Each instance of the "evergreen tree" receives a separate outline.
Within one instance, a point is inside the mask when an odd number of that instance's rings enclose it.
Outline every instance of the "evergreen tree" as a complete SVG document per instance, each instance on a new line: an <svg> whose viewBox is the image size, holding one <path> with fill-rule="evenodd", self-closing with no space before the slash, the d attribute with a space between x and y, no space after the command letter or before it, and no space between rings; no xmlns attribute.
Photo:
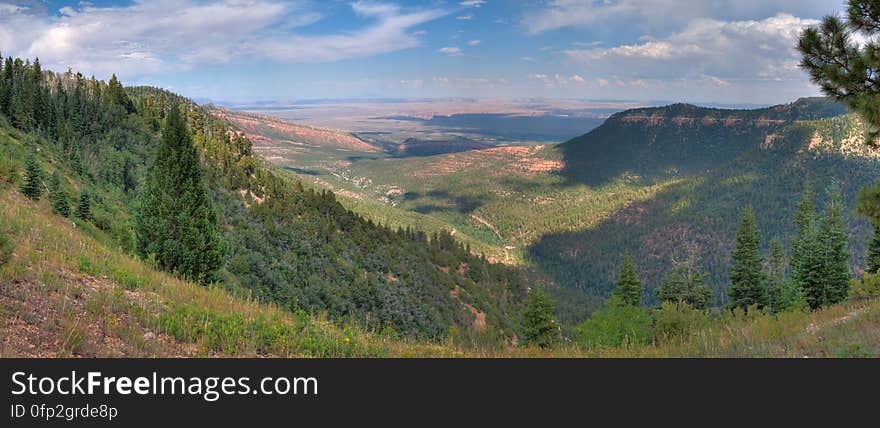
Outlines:
<svg viewBox="0 0 880 428"><path fill-rule="evenodd" d="M148 171L140 197L136 217L137 251L144 257L154 255L160 267L165 270L175 272L185 278L204 283L214 280L216 272L223 263L226 247L218 230L216 214L204 184L198 154L177 105L170 109L166 117L159 148L152 166Z"/></svg>
<svg viewBox="0 0 880 428"><path fill-rule="evenodd" d="M824 258L820 236L817 226L817 216L814 205L812 187L807 183L804 188L803 195L797 206L795 220L797 228L797 234L792 244L792 258L791 267L792 279L796 287L802 291L811 308L817 308L821 305L824 286L823 279Z"/></svg>
<svg viewBox="0 0 880 428"><path fill-rule="evenodd" d="M91 196L87 189L83 188L81 192L75 213L76 217L88 222L91 218Z"/></svg>
<svg viewBox="0 0 880 428"><path fill-rule="evenodd" d="M706 309L709 305L713 296L712 290L708 285L704 284L704 280L707 274L696 272L685 264L680 263L673 265L673 269L664 276L659 287L655 291L658 298L662 301L666 301L674 303L682 302L691 306L696 309Z"/></svg>
<svg viewBox="0 0 880 428"><path fill-rule="evenodd" d="M70 214L70 206L61 184L61 177L57 170L53 172L50 184L50 199L52 203L53 212L67 218Z"/></svg>
<svg viewBox="0 0 880 428"><path fill-rule="evenodd" d="M86 171L83 164L81 150L78 144L74 143L72 146L70 160L72 169L79 175L81 175Z"/></svg>
<svg viewBox="0 0 880 428"><path fill-rule="evenodd" d="M798 228L798 235L793 245L792 278L799 286L808 305L813 309L819 308L843 301L848 295L851 275L849 269L849 256L847 248L846 221L843 210L842 197L838 185L832 185L829 189L828 203L822 219L817 217L812 200L812 193L809 187L805 188L803 200L798 205L796 220Z"/></svg>
<svg viewBox="0 0 880 428"><path fill-rule="evenodd" d="M42 128L46 121L47 112L49 107L44 96L44 89L42 85L42 70L39 58L35 58L30 70L29 77L29 81L27 85L29 93L29 97L31 102L31 113L32 115L31 124L36 127Z"/></svg>
<svg viewBox="0 0 880 428"><path fill-rule="evenodd" d="M552 301L548 295L540 288L533 288L528 295L522 317L523 339L524 344L536 346L544 348L552 346L557 343L560 337L560 327L554 319L554 306Z"/></svg>
<svg viewBox="0 0 880 428"><path fill-rule="evenodd" d="M12 56L5 58L2 75L0 78L4 83L5 89L3 93L0 93L0 112L7 116L11 116L11 102L13 87L14 65Z"/></svg>
<svg viewBox="0 0 880 428"><path fill-rule="evenodd" d="M867 272L874 274L880 273L880 182L871 186L868 186L861 189L856 200L856 211L867 219L873 226L873 234L868 246L866 257Z"/></svg>
<svg viewBox="0 0 880 428"><path fill-rule="evenodd" d="M38 201L42 195L43 187L42 179L43 175L43 171L33 154L31 154L27 161L25 173L25 177L20 186L20 191L25 195L35 201Z"/></svg>
<svg viewBox="0 0 880 428"><path fill-rule="evenodd" d="M768 253L764 259L767 278L767 284L768 302L774 312L777 312L786 306L785 299L783 292L785 288L786 258L785 250L781 240L777 236L770 241Z"/></svg>
<svg viewBox="0 0 880 428"><path fill-rule="evenodd" d="M829 189L828 203L820 227L821 241L824 252L823 263L823 273L825 288L823 306L838 303L843 301L848 297L851 278L849 266L849 255L846 230L847 223L844 213L842 196L839 186L835 183Z"/></svg>
<svg viewBox="0 0 880 428"><path fill-rule="evenodd" d="M730 307L748 308L751 304L762 308L768 305L768 296L765 272L764 272L760 255L760 237L757 227L754 211L750 205L742 213L740 226L733 251L731 257L733 261L730 274L731 282L728 293Z"/></svg>
<svg viewBox="0 0 880 428"><path fill-rule="evenodd" d="M132 114L135 110L135 106L125 91L124 87L118 80L115 74L113 74L110 79L107 87L106 96L109 102L123 108L127 112Z"/></svg>
<svg viewBox="0 0 880 428"><path fill-rule="evenodd" d="M874 225L872 238L869 243L866 258L867 272L873 274L880 272L880 225Z"/></svg>
<svg viewBox="0 0 880 428"><path fill-rule="evenodd" d="M874 140L880 133L880 88L877 81L877 72L880 68L880 48L876 39L880 32L880 2L873 0L848 0L847 20L834 16L826 16L820 25L805 29L801 34L797 47L802 55L801 67L808 71L813 81L819 85L825 94L842 102L855 111L867 122L870 141Z"/></svg>
<svg viewBox="0 0 880 428"><path fill-rule="evenodd" d="M641 304L643 289L634 265L634 257L630 254L626 254L620 267L619 275L616 284L616 289L612 292L612 297L617 302L624 305L635 306L640 306Z"/></svg>
<svg viewBox="0 0 880 428"><path fill-rule="evenodd" d="M0 52L0 114L5 114L4 106L6 105L9 92L11 89L7 83L5 77L3 66L3 59L2 52Z"/></svg>

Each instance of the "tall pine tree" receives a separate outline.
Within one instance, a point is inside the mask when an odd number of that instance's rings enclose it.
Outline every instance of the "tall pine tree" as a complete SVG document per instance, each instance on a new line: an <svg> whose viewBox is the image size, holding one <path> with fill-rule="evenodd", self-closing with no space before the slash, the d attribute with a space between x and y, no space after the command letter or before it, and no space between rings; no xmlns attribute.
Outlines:
<svg viewBox="0 0 880 428"><path fill-rule="evenodd" d="M797 206L795 218L795 223L797 227L797 234L792 244L792 255L791 270L793 283L804 295L810 307L815 309L820 306L822 301L821 296L824 288L823 267L823 253L817 224L817 216L813 199L812 186L808 182L804 188L803 195Z"/></svg>
<svg viewBox="0 0 880 428"><path fill-rule="evenodd" d="M809 187L805 188L804 197L798 206L796 218L798 229L798 235L793 245L792 278L799 286L808 305L813 309L819 308L843 301L848 296L851 274L849 268L849 256L847 248L846 223L840 189L836 184L829 187L827 207L822 218L818 218L812 200L812 193Z"/></svg>
<svg viewBox="0 0 880 428"><path fill-rule="evenodd" d="M786 267L786 258L785 249L782 242L778 237L774 237L770 242L768 252L764 259L764 261L767 277L767 282L768 302L774 312L778 312L787 306L787 296L784 295L786 285L785 281Z"/></svg>
<svg viewBox="0 0 880 428"><path fill-rule="evenodd" d="M122 107L126 112L131 113L135 112L135 106L125 91L124 87L118 80L114 73L109 81L105 95L109 103Z"/></svg>
<svg viewBox="0 0 880 428"><path fill-rule="evenodd" d="M826 289L823 306L843 302L849 294L851 275L849 265L849 255L846 230L847 222L844 213L842 196L839 186L835 183L829 188L828 203L820 227L821 242L824 251L823 264L823 275Z"/></svg>
<svg viewBox="0 0 880 428"><path fill-rule="evenodd" d="M873 274L877 274L880 269L880 225L874 225L872 238L869 243L866 258L867 272Z"/></svg>
<svg viewBox="0 0 880 428"><path fill-rule="evenodd" d="M7 116L11 116L11 103L13 88L14 64L12 56L6 58L4 62L2 76L0 76L4 83L5 90L0 96L0 112Z"/></svg>
<svg viewBox="0 0 880 428"><path fill-rule="evenodd" d="M223 263L227 247L218 230L216 213L206 190L198 154L178 106L173 106L166 117L159 148L152 166L148 171L139 200L136 219L137 250L142 257L154 256L159 266L166 271L174 272L185 278L203 283L213 281L218 270Z"/></svg>
<svg viewBox="0 0 880 428"><path fill-rule="evenodd" d="M764 272L760 255L760 237L753 208L749 206L742 211L740 226L732 254L733 263L730 275L731 282L728 292L730 307L748 308L751 304L763 308L768 305L768 296L765 272Z"/></svg>
<svg viewBox="0 0 880 428"><path fill-rule="evenodd" d="M7 103L8 95L11 90L10 85L7 84L3 67L3 59L2 52L0 52L0 114L5 114L5 107L4 107Z"/></svg>
<svg viewBox="0 0 880 428"><path fill-rule="evenodd" d="M874 274L880 273L880 183L878 183L861 189L856 200L856 211L867 219L873 226L873 234L868 246L866 257L867 272Z"/></svg>
<svg viewBox="0 0 880 428"><path fill-rule="evenodd" d="M634 257L630 254L626 254L620 267L619 275L616 284L616 288L612 294L612 298L617 303L630 306L641 306L643 289L634 265Z"/></svg>

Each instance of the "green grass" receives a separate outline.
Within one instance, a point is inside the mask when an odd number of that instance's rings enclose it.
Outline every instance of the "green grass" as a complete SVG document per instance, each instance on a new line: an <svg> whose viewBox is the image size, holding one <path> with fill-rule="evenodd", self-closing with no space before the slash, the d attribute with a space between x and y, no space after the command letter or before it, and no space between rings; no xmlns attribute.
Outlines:
<svg viewBox="0 0 880 428"><path fill-rule="evenodd" d="M200 287L154 270L133 258L102 245L58 216L50 214L48 203L33 203L8 187L0 190L0 221L11 224L17 232L11 260L0 268L0 284L22 283L47 284L46 278L60 279L52 286L33 287L33 293L62 293L64 302L85 296L86 304L79 308L69 307L62 312L60 325L54 333L58 338L57 355L102 355L101 344L85 340L86 326L93 323L129 347L131 356L165 356L166 349L144 339L143 328L168 336L183 345L195 347L195 355L220 356L266 355L292 357L449 357L801 357L805 356L850 357L877 356L880 351L880 300L856 300L812 313L793 312L776 315L754 314L727 314L691 331L642 345L607 348L582 348L571 344L548 350L491 346L459 348L451 343L435 344L413 342L367 332L355 325L336 325L319 314L294 313L231 295L217 287ZM0 310L0 325L18 318L40 323L39 318L29 317L25 309L11 305ZM110 285L94 292L70 283L70 273L78 276ZM143 300L131 299L132 288ZM1 352L6 356L16 355L14 349Z"/></svg>
<svg viewBox="0 0 880 428"><path fill-rule="evenodd" d="M72 278L89 283L107 284L110 288L89 292L86 302L75 317L63 315L60 330L55 332L61 345L58 355L77 355L85 351L80 318L102 323L110 319L127 319L130 325L158 333L165 333L182 343L194 344L206 355L266 355L308 357L325 356L454 355L456 351L429 344L410 343L368 333L356 326L339 326L319 315L295 314L277 307L230 295L219 287L201 287L154 270L135 258L103 245L63 218L52 214L47 200L35 204L7 185L0 189L0 222L11 225L18 231L10 260L0 268L0 284L24 283L45 285L47 277L58 280L53 289L72 300L84 292L72 285ZM136 341L136 335L117 325L110 328L112 334L130 342ZM145 303L125 297L136 289L136 295L153 296L151 308L144 308ZM13 308L6 308L0 316L0 321L27 316ZM52 293L41 287L34 287L29 292Z"/></svg>

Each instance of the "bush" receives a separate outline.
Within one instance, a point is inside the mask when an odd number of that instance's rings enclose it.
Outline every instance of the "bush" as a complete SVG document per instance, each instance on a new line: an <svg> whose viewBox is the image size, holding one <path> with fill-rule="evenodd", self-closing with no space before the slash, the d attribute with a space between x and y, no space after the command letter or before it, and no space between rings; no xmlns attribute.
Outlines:
<svg viewBox="0 0 880 428"><path fill-rule="evenodd" d="M855 279L852 281L851 294L852 297L858 299L868 299L876 297L880 297L880 274L865 273L865 275L860 279Z"/></svg>
<svg viewBox="0 0 880 428"><path fill-rule="evenodd" d="M848 345L843 346L837 349L836 354L836 358L872 358L876 355L859 343L853 343Z"/></svg>
<svg viewBox="0 0 880 428"><path fill-rule="evenodd" d="M0 182L4 182L12 184L16 184L19 178L20 174L18 165L13 161L11 155L4 150L0 148Z"/></svg>
<svg viewBox="0 0 880 428"><path fill-rule="evenodd" d="M294 313L295 323L286 322L278 317L258 314L253 317L246 317L239 313L226 313L204 308L191 304L171 306L158 317L157 326L159 330L181 341L203 344L208 350L223 352L230 355L265 354L288 355L301 355L322 357L335 356L355 356L359 345L358 331L353 328L345 328L335 335L314 323L309 315L301 310Z"/></svg>
<svg viewBox="0 0 880 428"><path fill-rule="evenodd" d="M663 342L673 338L682 338L687 336L708 323L708 317L706 312L692 308L689 304L682 302L663 302L660 308L653 310L655 338L660 342Z"/></svg>
<svg viewBox="0 0 880 428"><path fill-rule="evenodd" d="M653 335L652 320L645 308L629 305L618 305L612 304L592 314L590 319L586 320L575 328L577 342L583 346L596 347L617 347L628 345L646 344L651 341Z"/></svg>
<svg viewBox="0 0 880 428"><path fill-rule="evenodd" d="M13 246L9 231L6 229L0 229L0 266L4 265L9 262L11 258L13 250Z"/></svg>

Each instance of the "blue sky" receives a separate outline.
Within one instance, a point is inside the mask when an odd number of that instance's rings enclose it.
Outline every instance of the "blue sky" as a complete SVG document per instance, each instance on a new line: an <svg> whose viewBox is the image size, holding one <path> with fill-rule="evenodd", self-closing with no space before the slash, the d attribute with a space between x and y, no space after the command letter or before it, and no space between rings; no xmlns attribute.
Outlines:
<svg viewBox="0 0 880 428"><path fill-rule="evenodd" d="M233 102L327 98L481 97L493 98L561 98L651 100L732 103L779 103L819 93L799 68L793 46L799 31L825 15L843 10L843 1L833 0L584 0L508 1L492 0L356 1L188 0L63 2L65 1L0 1L0 52L26 57L38 56L47 67L60 70L70 67L106 79L113 71L127 84L148 84L167 88L194 98Z"/></svg>

